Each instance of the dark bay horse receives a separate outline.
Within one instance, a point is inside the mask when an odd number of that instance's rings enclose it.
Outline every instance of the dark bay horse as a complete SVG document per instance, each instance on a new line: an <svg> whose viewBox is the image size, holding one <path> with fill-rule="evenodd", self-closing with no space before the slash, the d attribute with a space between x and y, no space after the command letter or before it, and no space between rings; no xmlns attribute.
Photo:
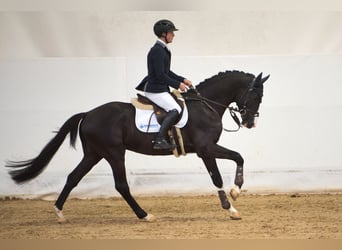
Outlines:
<svg viewBox="0 0 342 250"><path fill-rule="evenodd" d="M172 151L153 150L152 143L156 133L141 133L135 126L135 109L131 103L111 102L98 107L88 112L76 114L66 121L51 141L47 144L36 158L27 161L17 162L8 162L6 167L12 168L10 175L15 182L22 183L36 177L43 171L59 148L68 134L70 134L70 144L74 147L78 132L81 140L84 154L83 158L74 170L68 175L66 183L55 204L55 208L60 222L65 221L62 211L64 204L72 189L76 187L82 178L103 158L107 160L112 170L116 189L126 201L139 219L150 221L154 219L153 215L147 213L143 210L132 196L127 182L125 166L125 151L129 150L148 155L171 155ZM223 128L222 123L222 116L231 103L236 102L237 110L241 116L241 125L248 128L252 128L263 96L263 85L269 76L263 78L262 73L257 76L239 71L227 71L214 76L197 85L196 90L190 90L183 94L189 113L188 121L185 127L181 129L186 153L196 153L203 161L209 173L213 183L217 188L222 207L229 210L231 219L240 219L240 215L230 202L223 188L223 181L216 162L216 158L233 160L236 164L235 187L231 190L230 194L235 201L243 184L243 169L244 161L239 153L225 148L217 144Z"/></svg>

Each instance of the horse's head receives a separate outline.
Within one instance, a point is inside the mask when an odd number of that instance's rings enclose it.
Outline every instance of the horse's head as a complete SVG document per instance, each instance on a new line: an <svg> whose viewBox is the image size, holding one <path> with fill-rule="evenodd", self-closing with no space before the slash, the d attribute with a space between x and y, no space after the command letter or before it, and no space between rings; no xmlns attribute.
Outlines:
<svg viewBox="0 0 342 250"><path fill-rule="evenodd" d="M259 116L258 110L261 102L262 101L263 91L263 85L265 81L269 78L269 75L263 78L261 72L257 77L253 79L253 81L249 83L243 91L242 94L237 102L241 116L242 122L241 121L242 126L249 128L255 127L255 118Z"/></svg>

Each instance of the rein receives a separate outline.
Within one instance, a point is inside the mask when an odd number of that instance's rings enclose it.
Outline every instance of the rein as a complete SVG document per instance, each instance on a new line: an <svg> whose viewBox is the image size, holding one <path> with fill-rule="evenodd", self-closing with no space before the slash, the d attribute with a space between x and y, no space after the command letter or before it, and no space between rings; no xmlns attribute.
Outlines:
<svg viewBox="0 0 342 250"><path fill-rule="evenodd" d="M231 130L229 129L224 128L222 129L226 132L238 132L241 127L241 123L237 115L236 116L236 112L239 112L240 114L243 112L245 112L245 110L241 110L237 107L233 107L224 105L215 101L214 101L202 96L201 95L195 87L190 88L195 92L198 98L192 98L186 97L186 100L195 101L200 101L206 105L209 109L217 113L217 112L213 107L208 104L208 102L225 108L229 110L231 116L239 128Z"/></svg>

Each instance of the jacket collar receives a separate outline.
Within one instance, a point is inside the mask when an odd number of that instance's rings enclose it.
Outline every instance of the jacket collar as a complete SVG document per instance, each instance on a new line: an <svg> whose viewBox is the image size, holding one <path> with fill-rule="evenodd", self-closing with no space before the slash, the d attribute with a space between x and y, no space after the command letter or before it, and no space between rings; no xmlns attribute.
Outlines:
<svg viewBox="0 0 342 250"><path fill-rule="evenodd" d="M158 43L164 47L167 47L167 44L162 40L158 38L157 40L157 44Z"/></svg>
<svg viewBox="0 0 342 250"><path fill-rule="evenodd" d="M167 45L163 40L159 39L157 39L156 44L158 44L168 51L169 53L170 51Z"/></svg>

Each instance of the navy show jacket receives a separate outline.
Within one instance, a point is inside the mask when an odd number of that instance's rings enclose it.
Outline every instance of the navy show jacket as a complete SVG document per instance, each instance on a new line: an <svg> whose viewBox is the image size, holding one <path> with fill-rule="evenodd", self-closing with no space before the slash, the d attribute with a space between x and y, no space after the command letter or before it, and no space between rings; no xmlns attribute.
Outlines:
<svg viewBox="0 0 342 250"><path fill-rule="evenodd" d="M148 70L148 74L136 88L138 90L154 93L170 92L169 86L170 87L177 89L179 88L181 82L183 82L185 78L174 73L170 70L171 58L171 54L165 45L158 41L157 41L153 47L150 50L147 57Z"/></svg>

